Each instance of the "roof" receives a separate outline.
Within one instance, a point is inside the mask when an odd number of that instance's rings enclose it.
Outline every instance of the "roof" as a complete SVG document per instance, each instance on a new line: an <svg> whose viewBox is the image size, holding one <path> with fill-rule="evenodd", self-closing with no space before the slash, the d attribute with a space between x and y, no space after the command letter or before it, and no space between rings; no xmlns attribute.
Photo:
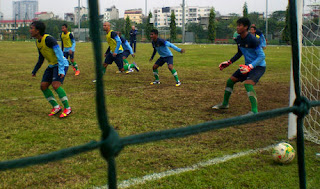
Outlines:
<svg viewBox="0 0 320 189"><path fill-rule="evenodd" d="M32 20L15 20L17 21L13 20L0 20L0 23L16 23L14 22L18 23L22 23L29 22L30 23L34 21Z"/></svg>

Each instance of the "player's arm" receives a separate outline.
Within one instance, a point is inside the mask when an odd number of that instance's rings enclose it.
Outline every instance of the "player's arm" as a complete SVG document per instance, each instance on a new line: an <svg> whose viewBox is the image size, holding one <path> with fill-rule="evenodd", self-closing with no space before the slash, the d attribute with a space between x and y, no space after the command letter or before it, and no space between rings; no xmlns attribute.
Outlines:
<svg viewBox="0 0 320 189"><path fill-rule="evenodd" d="M219 69L222 70L230 65L234 62L238 60L242 55L242 53L239 47L238 46L238 51L230 60L226 61L223 62L219 64Z"/></svg>
<svg viewBox="0 0 320 189"><path fill-rule="evenodd" d="M260 38L259 41L260 39L260 44L263 49L267 48L266 47L266 40L263 34L261 34Z"/></svg>
<svg viewBox="0 0 320 189"><path fill-rule="evenodd" d="M62 38L62 34L60 34L61 44L61 50L63 51L64 50L64 46Z"/></svg>
<svg viewBox="0 0 320 189"><path fill-rule="evenodd" d="M70 33L69 36L72 43L71 51L72 50L74 52L75 52L76 42L74 37L72 33Z"/></svg>
<svg viewBox="0 0 320 189"><path fill-rule="evenodd" d="M125 40L124 45L125 45L127 49L129 49L131 55L134 55L133 49L132 48L129 44L127 40Z"/></svg>
<svg viewBox="0 0 320 189"><path fill-rule="evenodd" d="M178 52L183 53L184 51L184 49L181 49L176 46L168 41L165 41L165 45L168 47L170 47L177 51Z"/></svg>
<svg viewBox="0 0 320 189"><path fill-rule="evenodd" d="M49 36L50 37L47 37L45 42L48 47L53 49L54 52L56 57L57 57L58 63L58 74L62 76L63 75L64 77L65 73L64 69L65 67L65 60L66 60L63 55L63 53L59 46L57 42L53 37Z"/></svg>
<svg viewBox="0 0 320 189"><path fill-rule="evenodd" d="M121 40L119 36L113 31L111 34L111 38L112 38L116 41L116 45L115 52L113 53L118 54L120 46L121 46Z"/></svg>
<svg viewBox="0 0 320 189"><path fill-rule="evenodd" d="M151 57L149 61L152 61L154 57L155 56L157 51L156 48L153 47L154 50Z"/></svg>
<svg viewBox="0 0 320 189"><path fill-rule="evenodd" d="M36 64L32 72L32 75L35 76L37 72L41 67L44 61L44 57L40 52L38 49L39 55L38 62Z"/></svg>

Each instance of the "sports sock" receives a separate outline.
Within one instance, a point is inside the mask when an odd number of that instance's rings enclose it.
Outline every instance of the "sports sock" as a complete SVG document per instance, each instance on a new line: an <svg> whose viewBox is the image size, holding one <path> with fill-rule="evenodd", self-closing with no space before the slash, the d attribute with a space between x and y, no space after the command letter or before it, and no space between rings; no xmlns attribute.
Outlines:
<svg viewBox="0 0 320 189"><path fill-rule="evenodd" d="M225 89L224 97L222 105L223 104L225 106L227 106L229 102L229 99L233 91L233 87L235 83L229 78L227 81L227 83Z"/></svg>
<svg viewBox="0 0 320 189"><path fill-rule="evenodd" d="M53 107L58 106L58 104L51 90L49 89L44 90L42 91L45 97L52 106Z"/></svg>
<svg viewBox="0 0 320 189"><path fill-rule="evenodd" d="M156 70L153 70L153 73L156 81L159 81L159 78L158 69L154 69Z"/></svg>
<svg viewBox="0 0 320 189"><path fill-rule="evenodd" d="M127 59L123 59L123 61L126 65L127 64L129 63Z"/></svg>
<svg viewBox="0 0 320 189"><path fill-rule="evenodd" d="M68 99L64 90L62 87L60 87L55 90L57 93L64 106L64 108L68 108L70 107L68 101Z"/></svg>
<svg viewBox="0 0 320 189"><path fill-rule="evenodd" d="M253 85L249 84L244 84L245 87L251 104L251 111L254 113L258 113L257 100L256 93L253 87Z"/></svg>
<svg viewBox="0 0 320 189"><path fill-rule="evenodd" d="M177 71L174 69L172 69L171 72L174 77L177 83L178 82L179 82Z"/></svg>
<svg viewBox="0 0 320 189"><path fill-rule="evenodd" d="M77 72L78 70L78 66L76 62L73 62L73 66L76 70Z"/></svg>
<svg viewBox="0 0 320 189"><path fill-rule="evenodd" d="M123 67L125 71L128 71L130 67L130 65L129 64L125 64Z"/></svg>

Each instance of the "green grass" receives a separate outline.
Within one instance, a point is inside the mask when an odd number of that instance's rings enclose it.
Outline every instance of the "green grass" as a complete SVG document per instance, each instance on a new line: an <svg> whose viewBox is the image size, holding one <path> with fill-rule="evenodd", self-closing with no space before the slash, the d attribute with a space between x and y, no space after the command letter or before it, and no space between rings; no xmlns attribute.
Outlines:
<svg viewBox="0 0 320 189"><path fill-rule="evenodd" d="M128 75L114 73L117 69L114 63L109 67L104 78L104 82L109 120L121 137L146 132L180 127L246 114L250 109L249 102L243 84L237 84L234 89L234 93L230 100L230 109L223 111L213 111L210 107L222 101L226 79L243 63L243 58L222 72L218 68L219 63L232 57L236 51L236 45L177 45L186 49L186 55L174 52L174 66L182 83L181 87L175 87L173 77L165 66L159 69L161 85L150 87L149 83L154 80L152 72L152 63L148 62L153 50L150 44L139 44L135 60L142 70ZM36 78L30 76L38 56L34 42L0 42L0 90L0 115L0 161L42 154L100 139L101 132L97 123L95 100L95 86L91 81L95 78L92 47L90 43L77 43L75 58L81 70L80 76L75 76L71 68L68 73L63 87L67 93L74 113L66 119L46 116L51 108L40 90L40 82L47 63L40 69ZM117 158L117 172L118 182L129 179L191 165L214 158L251 149L262 148L287 139L287 115L261 122L208 132L188 137L125 147ZM267 151L207 167L199 170L148 182L134 188L298 188L298 179L297 158L289 165L276 165L271 158L271 152ZM100 151L96 150L57 162L1 172L0 177L0 188L88 188L105 185L107 181L107 164L100 155ZM267 71L255 88L258 96L260 111L288 106L290 69L290 48L283 46L275 47L269 46L266 51ZM315 157L315 153L320 151L319 146L306 141L306 163L308 188L318 188L320 177L319 161ZM296 141L289 141L294 147Z"/></svg>

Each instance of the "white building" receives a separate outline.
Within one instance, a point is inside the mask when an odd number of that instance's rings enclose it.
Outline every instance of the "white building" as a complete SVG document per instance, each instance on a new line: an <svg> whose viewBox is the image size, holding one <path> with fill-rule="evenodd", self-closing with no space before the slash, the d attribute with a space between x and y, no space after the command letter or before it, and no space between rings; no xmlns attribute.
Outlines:
<svg viewBox="0 0 320 189"><path fill-rule="evenodd" d="M0 20L3 20L3 14L4 13L0 12Z"/></svg>
<svg viewBox="0 0 320 189"><path fill-rule="evenodd" d="M154 25L157 27L169 27L170 25L171 19L171 12L173 11L175 14L176 22L175 20L177 27L182 27L182 8L181 6L177 6L175 7L170 7L154 8L153 16L154 18ZM210 13L211 7L204 7L190 6L185 8L185 23L191 22L194 23L199 23L199 20L203 17L209 17Z"/></svg>
<svg viewBox="0 0 320 189"><path fill-rule="evenodd" d="M16 31L19 27L23 27L30 26L33 21L31 20L1 20L0 23L0 34L1 32L5 32L12 33L15 29Z"/></svg>
<svg viewBox="0 0 320 189"><path fill-rule="evenodd" d="M46 20L53 19L54 17L54 13L52 12L36 12L35 14L35 18L38 20Z"/></svg>
<svg viewBox="0 0 320 189"><path fill-rule="evenodd" d="M88 8L84 7L80 7L80 22L83 21L89 20L88 19ZM78 25L79 20L78 15L79 11L79 7L75 7L74 10L74 24L77 25Z"/></svg>
<svg viewBox="0 0 320 189"><path fill-rule="evenodd" d="M35 19L35 13L38 12L38 0L23 0L19 1L13 1L13 19L20 20L32 20L34 17Z"/></svg>
<svg viewBox="0 0 320 189"><path fill-rule="evenodd" d="M107 8L105 9L103 21L105 22L111 20L115 19L119 19L119 11L115 6L111 6L113 7Z"/></svg>
<svg viewBox="0 0 320 189"><path fill-rule="evenodd" d="M75 22L74 15L73 13L65 13L64 16L64 20L68 22Z"/></svg>

